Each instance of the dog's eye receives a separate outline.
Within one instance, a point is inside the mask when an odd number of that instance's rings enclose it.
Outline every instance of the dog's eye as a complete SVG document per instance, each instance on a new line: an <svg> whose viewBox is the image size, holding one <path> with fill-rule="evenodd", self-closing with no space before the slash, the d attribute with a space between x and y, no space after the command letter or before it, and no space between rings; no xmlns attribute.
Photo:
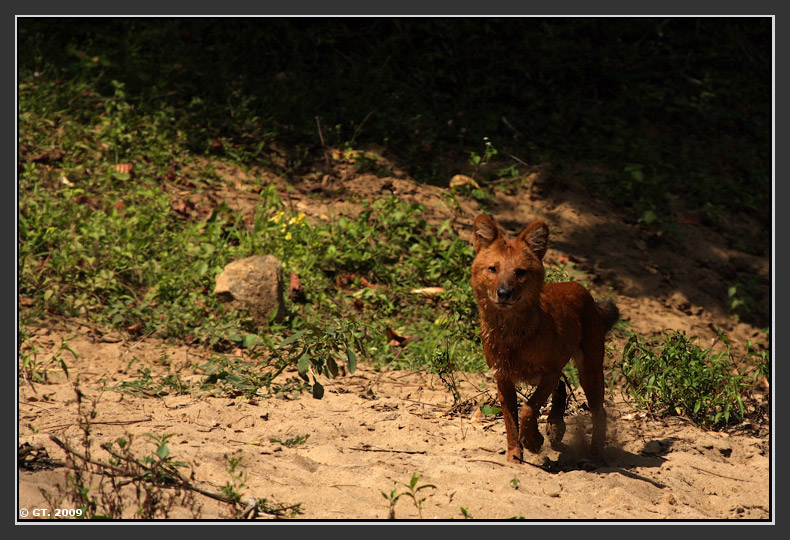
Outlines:
<svg viewBox="0 0 790 540"><path fill-rule="evenodd" d="M528 273L526 269L517 269L515 272L516 277L522 279L526 277Z"/></svg>
<svg viewBox="0 0 790 540"><path fill-rule="evenodd" d="M494 266L489 266L488 269L491 273L496 273L496 267Z"/></svg>

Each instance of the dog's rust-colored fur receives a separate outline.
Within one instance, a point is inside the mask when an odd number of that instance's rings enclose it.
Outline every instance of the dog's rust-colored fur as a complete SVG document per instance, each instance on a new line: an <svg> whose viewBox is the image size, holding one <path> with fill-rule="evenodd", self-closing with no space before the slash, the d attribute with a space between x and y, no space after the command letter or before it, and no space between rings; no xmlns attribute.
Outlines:
<svg viewBox="0 0 790 540"><path fill-rule="evenodd" d="M545 273L542 261L548 246L548 226L542 221L533 222L515 239L507 237L492 218L480 215L474 222L474 244L476 256L472 264L472 284L481 317L481 334L485 358L495 376L507 434L507 460L517 462L522 460L522 446L533 452L539 452L544 440L536 427L540 409L552 394L552 406L548 416L547 431L552 447L557 448L565 432L564 415L566 400L565 386L561 378L564 367L572 356L578 369L581 385L587 398L593 421L592 451L600 456L606 439L606 418L603 406L604 394L603 360L605 335L619 317L616 306L608 302L596 303L590 293L580 284L573 282L544 284ZM517 417L516 387L523 382L537 386Z"/></svg>

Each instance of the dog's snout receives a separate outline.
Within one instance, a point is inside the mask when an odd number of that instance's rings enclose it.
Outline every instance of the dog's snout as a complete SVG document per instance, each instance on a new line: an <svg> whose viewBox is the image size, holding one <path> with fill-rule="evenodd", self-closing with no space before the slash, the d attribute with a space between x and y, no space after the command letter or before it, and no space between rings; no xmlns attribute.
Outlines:
<svg viewBox="0 0 790 540"><path fill-rule="evenodd" d="M507 301L511 299L513 295L513 291L511 287L505 286L501 286L497 288L497 296L499 300Z"/></svg>

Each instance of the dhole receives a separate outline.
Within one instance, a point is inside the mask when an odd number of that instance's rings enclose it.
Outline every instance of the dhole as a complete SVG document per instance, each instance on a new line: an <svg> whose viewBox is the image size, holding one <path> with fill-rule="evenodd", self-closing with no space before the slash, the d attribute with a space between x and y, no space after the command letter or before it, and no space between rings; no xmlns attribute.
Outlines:
<svg viewBox="0 0 790 540"><path fill-rule="evenodd" d="M533 222L515 239L506 236L492 217L480 216L474 221L474 245L476 256L472 264L471 281L481 317L481 334L485 358L495 377L507 434L507 460L514 462L522 461L522 447L537 453L545 440L536 427L540 409L552 394L552 406L548 416L547 431L552 447L556 448L564 437L565 425L563 418L566 404L566 389L561 379L563 368L572 356L578 369L581 385L587 398L593 421L592 448L594 453L600 456L606 439L606 418L603 406L604 394L603 364L605 335L620 316L615 305L609 302L596 302L583 286L574 282L544 284L544 267L542 261L548 246L548 226L542 221ZM522 381L537 387L520 412L520 432L517 411L516 387Z"/></svg>

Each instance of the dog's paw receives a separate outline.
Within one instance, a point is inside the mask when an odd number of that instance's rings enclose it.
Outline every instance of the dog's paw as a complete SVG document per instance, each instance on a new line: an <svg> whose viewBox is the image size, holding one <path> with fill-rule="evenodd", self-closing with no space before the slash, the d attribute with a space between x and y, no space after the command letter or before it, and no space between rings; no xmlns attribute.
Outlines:
<svg viewBox="0 0 790 540"><path fill-rule="evenodd" d="M558 450L566 431L566 426L564 420L560 419L557 421L551 421L547 422L546 431L552 449Z"/></svg>
<svg viewBox="0 0 790 540"><path fill-rule="evenodd" d="M600 441L593 440L592 444L590 446L590 451L592 458L599 462L605 463L604 452L604 443Z"/></svg>
<svg viewBox="0 0 790 540"><path fill-rule="evenodd" d="M516 448L512 448L508 449L507 454L507 461L513 463L519 463L523 462L523 455L521 447Z"/></svg>
<svg viewBox="0 0 790 540"><path fill-rule="evenodd" d="M532 453L539 453L544 441L544 437L536 430L528 432L522 433L521 438L521 442L524 448L525 448Z"/></svg>

